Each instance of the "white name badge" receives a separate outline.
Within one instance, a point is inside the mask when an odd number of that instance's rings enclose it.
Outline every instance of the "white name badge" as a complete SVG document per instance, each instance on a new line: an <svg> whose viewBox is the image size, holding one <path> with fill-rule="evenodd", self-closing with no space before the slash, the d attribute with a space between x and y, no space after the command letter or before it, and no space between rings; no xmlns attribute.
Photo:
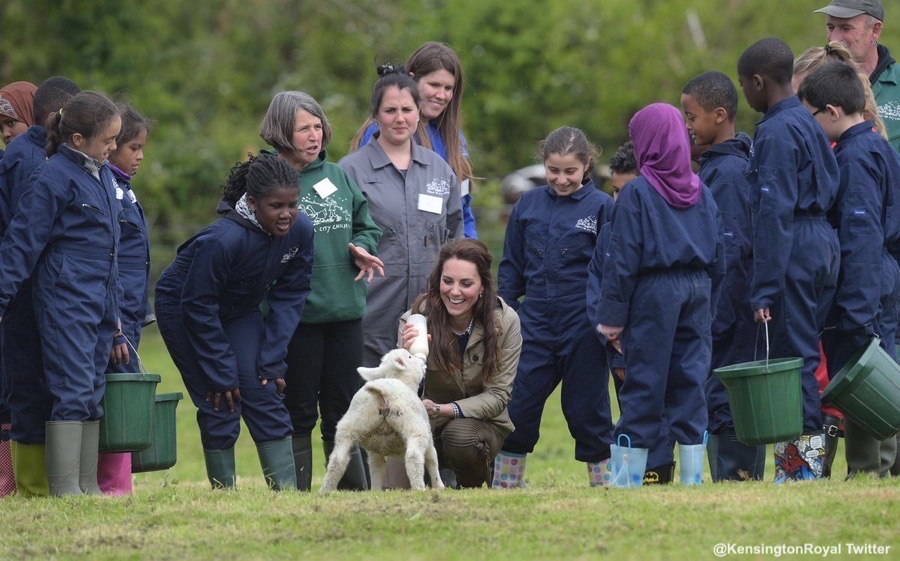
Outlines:
<svg viewBox="0 0 900 561"><path fill-rule="evenodd" d="M436 214L441 214L443 209L443 199L440 197L424 194L419 194L418 205L418 210Z"/></svg>
<svg viewBox="0 0 900 561"><path fill-rule="evenodd" d="M336 186L327 178L326 178L314 184L313 188L318 194L321 198L325 199L332 194L337 191Z"/></svg>
<svg viewBox="0 0 900 561"><path fill-rule="evenodd" d="M463 197L469 194L470 188L470 180L466 178L460 185L461 197Z"/></svg>
<svg viewBox="0 0 900 561"><path fill-rule="evenodd" d="M121 201L124 197L124 190L117 186L116 186L115 190L116 194L116 199Z"/></svg>

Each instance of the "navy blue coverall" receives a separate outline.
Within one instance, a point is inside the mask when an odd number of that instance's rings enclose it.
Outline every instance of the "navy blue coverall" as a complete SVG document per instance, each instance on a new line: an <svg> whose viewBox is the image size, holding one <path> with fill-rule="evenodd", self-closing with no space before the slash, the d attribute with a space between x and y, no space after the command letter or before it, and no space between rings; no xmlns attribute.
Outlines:
<svg viewBox="0 0 900 561"><path fill-rule="evenodd" d="M609 246L611 231L611 224L606 222L601 229L593 255L588 267L587 292L587 308L591 324L595 329L595 333L605 347L609 372L613 374L613 380L620 413L622 408L619 396L624 382L615 377L614 369L619 368L624 370L626 365L624 355L618 352L596 329L600 323L599 307L600 303L604 258ZM647 469L652 470L674 464L674 440L671 435L667 420L663 419L657 440L650 446L648 456Z"/></svg>
<svg viewBox="0 0 900 561"><path fill-rule="evenodd" d="M713 146L701 156L699 176L712 193L721 214L724 233L726 272L712 325L712 357L710 374L705 385L709 423L709 432L713 435L734 427L724 385L711 371L716 368L755 360L755 340L758 330L750 305L749 289L752 272L752 232L751 187L746 176L752 143L750 137L739 132L735 137Z"/></svg>
<svg viewBox="0 0 900 561"><path fill-rule="evenodd" d="M587 266L593 253L599 229L608 219L613 199L589 183L570 195L559 197L549 185L526 192L515 205L506 232L503 257L499 266L499 295L517 311L521 320L523 341L520 359L508 412L515 428L502 446L505 452L524 454L532 452L538 440L541 417L547 399L558 385L562 383L561 405L569 430L576 442L575 459L586 462L599 462L609 457L612 426L604 348L595 335L586 310Z"/></svg>
<svg viewBox="0 0 900 561"><path fill-rule="evenodd" d="M118 218L121 230L118 259L119 283L122 291L119 296L120 304L120 317L122 324L122 332L128 343L129 352L134 353L138 349L143 325L150 311L149 294L150 272L150 242L149 231L143 209L132 189L128 178L113 168L113 173L116 179L116 197L121 205L121 210ZM137 362L126 364L110 365L110 371L137 372ZM131 356L131 361L136 361L137 356Z"/></svg>
<svg viewBox="0 0 900 561"><path fill-rule="evenodd" d="M64 144L38 171L31 186L19 199L18 208L0 245L0 310L3 314L23 282L32 277L34 314L39 326L45 376L53 400L51 421L81 421L96 420L104 416L100 404L105 388L105 373L118 321L118 294L116 257L119 235L118 210L112 173L105 165L99 167L85 156Z"/></svg>
<svg viewBox="0 0 900 561"><path fill-rule="evenodd" d="M834 151L840 171L840 184L836 203L829 214L837 228L841 251L841 264L837 290L826 324L822 339L830 377L836 375L854 353L868 344L874 334L879 336L881 346L893 357L897 315L897 301L900 296L900 267L897 260L900 248L900 157L883 138L873 131L871 122L865 121L849 128L840 137Z"/></svg>
<svg viewBox="0 0 900 561"><path fill-rule="evenodd" d="M821 405L818 383L814 374L820 361L819 337L835 292L840 262L840 251L837 235L825 216L837 196L839 170L831 147L815 117L793 96L772 105L756 127L747 178L755 188L752 199L754 216L753 251L754 261L751 288L751 310L769 308L771 317L768 328L772 358L803 357L801 377L803 401L804 434L822 432Z"/></svg>
<svg viewBox="0 0 900 561"><path fill-rule="evenodd" d="M289 413L274 383L261 384L262 379L284 378L288 344L300 320L310 288L313 256L313 227L308 217L301 213L289 233L281 238L271 236L240 216L223 201L219 206L220 219L196 234L180 246L175 259L162 274L156 285L155 306L160 332L195 406L204 450L222 450L231 448L238 438L242 416L255 443L284 439L293 433ZM223 401L216 412L208 394L229 391L240 388L241 399L230 413ZM264 299L269 303L268 315L264 318L260 306Z"/></svg>
<svg viewBox="0 0 900 561"><path fill-rule="evenodd" d="M599 324L624 327L622 337L626 376L619 398L623 411L615 430L616 435L627 434L635 448L650 448L659 440L664 418L669 424L672 438L680 444L692 445L701 444L707 427L707 413L703 387L708 374L711 357L711 318L718 286L725 274L723 230L718 209L710 191L705 186L697 203L685 209L672 208L643 176L630 181L621 191L612 213L610 243L605 257L598 313Z"/></svg>
<svg viewBox="0 0 900 561"><path fill-rule="evenodd" d="M44 373L39 331L34 317L31 279L22 282L15 297L8 305L4 315L5 320L0 325L0 355L2 359L2 389L0 395L0 421L5 417L12 422L11 439L26 444L39 444L45 441L45 422L49 420L52 402ZM35 170L45 162L46 128L33 124L25 134L20 135L10 143L4 159L0 161L0 236L4 235L13 216L16 212L21 195L30 185Z"/></svg>

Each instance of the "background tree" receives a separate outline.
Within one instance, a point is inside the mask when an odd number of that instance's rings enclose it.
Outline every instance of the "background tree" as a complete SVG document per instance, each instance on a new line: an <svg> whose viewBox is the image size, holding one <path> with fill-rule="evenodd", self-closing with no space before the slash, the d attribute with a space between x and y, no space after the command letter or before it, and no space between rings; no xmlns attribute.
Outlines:
<svg viewBox="0 0 900 561"><path fill-rule="evenodd" d="M824 15L811 13L827 0L615 0L557 0L553 2L514 2L507 0L329 0L215 0L203 3L174 0L4 0L0 5L3 39L0 43L0 84L24 79L38 84L55 73L71 77L83 87L125 97L157 121L136 186L149 215L156 249L155 267L168 263L173 246L212 218L220 184L231 164L265 145L258 136L258 124L273 94L286 88L306 91L321 101L336 129L329 156L335 161L345 154L351 137L367 115L375 63L389 56L401 63L424 40L447 41L458 51L465 69L464 125L476 169L483 186L530 162L534 143L562 124L576 125L610 153L627 138L627 123L634 111L655 100L677 104L684 82L705 70L720 70L736 80L735 62L745 47L763 36L780 36L798 53L825 42ZM900 10L890 11L881 41L900 55ZM750 133L759 117L741 101L737 127ZM489 189L476 199L476 207L496 205Z"/></svg>

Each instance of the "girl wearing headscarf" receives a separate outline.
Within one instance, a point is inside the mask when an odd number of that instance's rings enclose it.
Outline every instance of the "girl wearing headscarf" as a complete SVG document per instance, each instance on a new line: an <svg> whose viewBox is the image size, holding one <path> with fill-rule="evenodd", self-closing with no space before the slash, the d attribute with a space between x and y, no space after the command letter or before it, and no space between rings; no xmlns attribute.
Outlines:
<svg viewBox="0 0 900 561"><path fill-rule="evenodd" d="M622 188L611 216L611 240L604 264L598 330L614 345L623 348L628 373L620 393L621 415L614 435L628 435L631 447L646 450L659 436L664 418L673 437L679 444L682 483L699 483L702 472L702 455L707 416L703 387L711 361L711 318L716 290L725 272L722 222L711 192L691 170L689 138L682 115L674 106L655 102L634 115L629 126L640 175ZM643 473L645 466L633 466L634 471Z"/></svg>
<svg viewBox="0 0 900 561"><path fill-rule="evenodd" d="M22 81L9 84L0 90L0 135L6 147L17 136L25 132L33 123L33 102L34 94L37 88L34 84Z"/></svg>

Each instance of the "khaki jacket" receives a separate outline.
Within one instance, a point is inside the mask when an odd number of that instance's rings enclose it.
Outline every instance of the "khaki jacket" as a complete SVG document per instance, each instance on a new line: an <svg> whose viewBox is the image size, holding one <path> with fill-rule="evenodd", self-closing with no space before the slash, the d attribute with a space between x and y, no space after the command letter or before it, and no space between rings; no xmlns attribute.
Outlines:
<svg viewBox="0 0 900 561"><path fill-rule="evenodd" d="M498 297L499 306L495 311L495 322L500 332L500 368L485 387L482 380L483 356L483 327L475 323L463 357L463 369L459 372L443 373L436 370L430 358L427 362L424 396L438 403L456 402L465 417L489 421L507 435L515 429L509 417L507 407L511 394L522 347L520 323L517 313ZM402 344L402 332L412 311L408 310L400 319L398 341ZM450 418L442 418L437 421L436 432L440 432Z"/></svg>

